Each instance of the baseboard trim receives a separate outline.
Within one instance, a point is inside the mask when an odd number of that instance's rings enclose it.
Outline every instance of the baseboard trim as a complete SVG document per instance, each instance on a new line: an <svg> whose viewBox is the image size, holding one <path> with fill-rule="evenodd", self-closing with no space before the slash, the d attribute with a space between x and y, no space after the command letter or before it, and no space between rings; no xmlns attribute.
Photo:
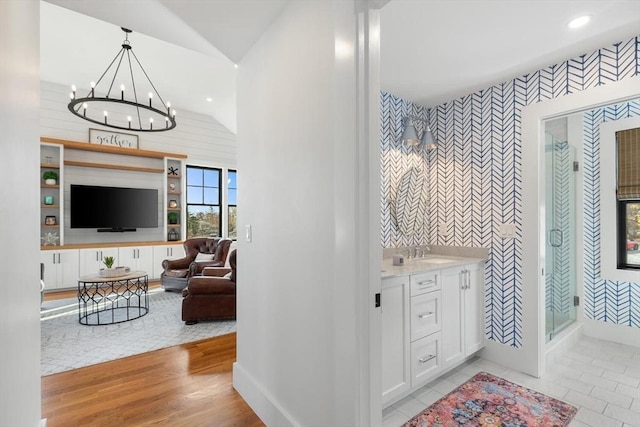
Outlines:
<svg viewBox="0 0 640 427"><path fill-rule="evenodd" d="M45 418L40 420L39 427L47 427L47 419Z"/></svg>
<svg viewBox="0 0 640 427"><path fill-rule="evenodd" d="M600 339L636 347L640 347L640 328L633 327L625 325L621 325L590 319L585 319L583 331L584 335Z"/></svg>
<svg viewBox="0 0 640 427"><path fill-rule="evenodd" d="M266 392L260 384L236 361L233 365L233 386L236 390L256 414L267 426L292 427L301 427L300 423L296 423L290 415L282 408L277 403L270 394Z"/></svg>

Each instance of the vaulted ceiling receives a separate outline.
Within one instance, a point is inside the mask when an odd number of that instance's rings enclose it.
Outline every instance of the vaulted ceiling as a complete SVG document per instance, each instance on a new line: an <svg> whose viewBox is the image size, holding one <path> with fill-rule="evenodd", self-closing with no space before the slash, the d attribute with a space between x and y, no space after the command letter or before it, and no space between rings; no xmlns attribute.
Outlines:
<svg viewBox="0 0 640 427"><path fill-rule="evenodd" d="M391 0L381 9L381 89L425 106L432 106L555 63L640 34L640 0ZM104 70L124 39L120 26L132 28L131 44L165 99L171 100L174 107L211 115L232 131L236 129L236 65L289 2L295 0L46 0L41 8L41 75L43 80L69 85L88 83ZM591 22L581 30L571 30L566 27L570 20L585 13L592 16Z"/></svg>

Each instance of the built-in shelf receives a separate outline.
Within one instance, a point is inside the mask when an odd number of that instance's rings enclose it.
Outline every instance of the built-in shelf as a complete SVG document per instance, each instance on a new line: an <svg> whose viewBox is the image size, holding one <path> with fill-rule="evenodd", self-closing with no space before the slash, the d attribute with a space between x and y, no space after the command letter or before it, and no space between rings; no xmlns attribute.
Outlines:
<svg viewBox="0 0 640 427"><path fill-rule="evenodd" d="M58 144L62 145L66 149L82 150L132 156L155 158L161 159L166 157L170 157L180 159L186 159L187 155L182 154L156 151L137 149L131 149L112 146L101 145L78 141L74 141L48 137L41 137L39 141L44 142Z"/></svg>
<svg viewBox="0 0 640 427"><path fill-rule="evenodd" d="M41 208L46 209L46 208L53 209L59 209L60 206L56 204L46 205L48 204L43 204L42 203Z"/></svg>
<svg viewBox="0 0 640 427"><path fill-rule="evenodd" d="M176 175L168 174L167 177L169 179L181 179L181 175Z"/></svg>
<svg viewBox="0 0 640 427"><path fill-rule="evenodd" d="M61 166L57 164L41 163L40 167L46 169L59 169L60 167Z"/></svg>
<svg viewBox="0 0 640 427"><path fill-rule="evenodd" d="M58 184L54 185L50 185L42 183L41 186L41 188L48 188L55 189L59 189L59 185Z"/></svg>
<svg viewBox="0 0 640 427"><path fill-rule="evenodd" d="M182 209L178 208L167 208L168 211L179 211Z"/></svg>
<svg viewBox="0 0 640 427"><path fill-rule="evenodd" d="M168 191L168 193L166 194L173 195L179 195L182 193L179 191Z"/></svg>
<svg viewBox="0 0 640 427"><path fill-rule="evenodd" d="M67 166L74 166L94 168L110 169L119 170L123 170L154 173L163 173L165 169L161 168L152 168L131 166L111 164L99 163L86 162L67 160L63 163Z"/></svg>
<svg viewBox="0 0 640 427"><path fill-rule="evenodd" d="M43 224L42 227L45 228L59 228L59 224L53 225L49 225Z"/></svg>

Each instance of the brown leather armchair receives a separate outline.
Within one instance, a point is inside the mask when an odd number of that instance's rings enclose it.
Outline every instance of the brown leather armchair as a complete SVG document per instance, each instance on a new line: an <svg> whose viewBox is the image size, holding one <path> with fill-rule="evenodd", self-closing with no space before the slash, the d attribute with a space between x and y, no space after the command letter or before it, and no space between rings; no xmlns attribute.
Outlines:
<svg viewBox="0 0 640 427"><path fill-rule="evenodd" d="M230 268L218 267L209 267L205 268L202 275L190 277L188 285L182 292L183 297L182 306L182 319L188 325L194 324L201 320L226 319L235 319L236 315L236 250L234 249L229 256Z"/></svg>
<svg viewBox="0 0 640 427"><path fill-rule="evenodd" d="M207 267L223 267L226 262L228 252L232 241L228 239L202 237L186 239L183 244L185 251L185 257L177 259L166 259L161 263L164 270L161 274L161 284L165 291L180 291L186 287L190 277L202 274L203 269Z"/></svg>

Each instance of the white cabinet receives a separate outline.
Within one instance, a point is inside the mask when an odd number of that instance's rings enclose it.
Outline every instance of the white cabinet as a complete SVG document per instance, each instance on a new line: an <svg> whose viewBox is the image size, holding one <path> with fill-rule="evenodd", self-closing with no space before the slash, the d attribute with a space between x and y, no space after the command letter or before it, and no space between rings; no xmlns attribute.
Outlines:
<svg viewBox="0 0 640 427"><path fill-rule="evenodd" d="M442 270L442 293L443 309L442 331L443 363L445 367L455 366L483 346L484 335L483 296L483 285L481 264L471 264L465 266Z"/></svg>
<svg viewBox="0 0 640 427"><path fill-rule="evenodd" d="M130 267L131 271L145 271L150 276L152 275L153 265L153 246L140 246L138 247L118 247L118 256L116 262L117 266L125 266Z"/></svg>
<svg viewBox="0 0 640 427"><path fill-rule="evenodd" d="M382 312L382 401L384 408L400 399L459 364L482 347L484 338L483 294L483 263L474 263L446 269L420 272L409 275L386 278L382 280L381 304Z"/></svg>
<svg viewBox="0 0 640 427"><path fill-rule="evenodd" d="M158 245L153 247L153 269L149 270L150 274L149 279L159 279L163 270L162 266L162 262L166 259L175 259L184 257L186 255L182 243L178 244L168 245ZM151 270L153 272L151 275Z"/></svg>
<svg viewBox="0 0 640 427"><path fill-rule="evenodd" d="M77 282L79 275L79 270L78 249L70 249L68 250L43 250L40 254L40 260L44 265L44 274L45 290L59 289L64 288L77 287Z"/></svg>
<svg viewBox="0 0 640 427"><path fill-rule="evenodd" d="M409 336L410 332L409 321L409 278L404 276L384 279L382 282L381 297L382 341L382 387L383 393L382 397L383 405L405 394L409 390L411 380L409 354Z"/></svg>
<svg viewBox="0 0 640 427"><path fill-rule="evenodd" d="M118 258L118 247L110 247L106 248L79 249L80 265L80 276L93 275L98 274L99 270L106 267L103 262L105 257L110 256L115 258L114 266L121 266L120 260Z"/></svg>
<svg viewBox="0 0 640 427"><path fill-rule="evenodd" d="M416 389L437 376L442 366L441 332L442 314L442 298L441 285L438 270L410 275L411 292L410 305L410 340L411 388Z"/></svg>

